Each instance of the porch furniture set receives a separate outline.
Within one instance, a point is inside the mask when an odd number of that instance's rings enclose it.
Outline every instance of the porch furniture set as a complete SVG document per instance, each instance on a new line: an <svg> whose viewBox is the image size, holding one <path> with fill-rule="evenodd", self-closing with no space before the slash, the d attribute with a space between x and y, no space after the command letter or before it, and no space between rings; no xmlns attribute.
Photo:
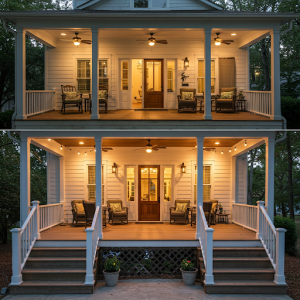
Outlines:
<svg viewBox="0 0 300 300"><path fill-rule="evenodd" d="M92 101L91 94L86 94L89 96L84 98L83 93L80 94L76 92L76 87L71 85L61 85L62 95L62 104L61 113L65 114L66 106L73 107L78 107L79 111L79 113L83 113L83 102L85 107L85 112L86 112L88 108L91 114L92 106ZM107 113L108 91L108 87L104 85L99 85L99 107L104 107L105 113Z"/></svg>

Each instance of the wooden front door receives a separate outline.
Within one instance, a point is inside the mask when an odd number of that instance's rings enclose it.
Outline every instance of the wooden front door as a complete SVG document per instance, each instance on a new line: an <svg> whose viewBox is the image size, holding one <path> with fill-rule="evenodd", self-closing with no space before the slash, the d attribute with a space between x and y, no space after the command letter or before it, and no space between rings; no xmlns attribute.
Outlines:
<svg viewBox="0 0 300 300"><path fill-rule="evenodd" d="M139 166L138 170L139 174L139 193L138 197L139 213L139 221L160 221L160 166Z"/></svg>
<svg viewBox="0 0 300 300"><path fill-rule="evenodd" d="M144 59L144 73L145 71L144 78L144 108L163 108L163 91L164 87L163 80L163 60L152 60Z"/></svg>

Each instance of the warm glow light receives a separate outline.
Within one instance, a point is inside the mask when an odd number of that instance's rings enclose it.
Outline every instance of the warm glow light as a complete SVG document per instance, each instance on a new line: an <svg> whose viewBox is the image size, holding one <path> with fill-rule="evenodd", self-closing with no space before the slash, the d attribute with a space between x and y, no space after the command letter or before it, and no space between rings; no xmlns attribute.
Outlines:
<svg viewBox="0 0 300 300"><path fill-rule="evenodd" d="M85 152L85 155L87 155L87 152Z"/></svg>
<svg viewBox="0 0 300 300"><path fill-rule="evenodd" d="M114 174L118 173L117 172L118 167L116 163L115 162L112 166L112 173Z"/></svg>
<svg viewBox="0 0 300 300"><path fill-rule="evenodd" d="M184 59L184 67L189 67L189 61L187 57Z"/></svg>
<svg viewBox="0 0 300 300"><path fill-rule="evenodd" d="M184 163L182 163L181 168L181 173L186 173L186 165L185 167Z"/></svg>
<svg viewBox="0 0 300 300"><path fill-rule="evenodd" d="M217 41L215 43L216 47L217 46L221 45L221 42Z"/></svg>
<svg viewBox="0 0 300 300"><path fill-rule="evenodd" d="M219 145L221 143L219 142L215 142L216 145Z"/></svg>
<svg viewBox="0 0 300 300"><path fill-rule="evenodd" d="M197 148L197 145L194 147Z"/></svg>
<svg viewBox="0 0 300 300"><path fill-rule="evenodd" d="M148 153L151 153L152 151L152 147L151 149L150 147L146 149L147 154Z"/></svg>
<svg viewBox="0 0 300 300"><path fill-rule="evenodd" d="M156 43L152 40L150 41L149 42L149 46L154 46L155 44Z"/></svg>
<svg viewBox="0 0 300 300"><path fill-rule="evenodd" d="M77 40L75 40L74 43L75 46L79 46L80 44L81 43Z"/></svg>
<svg viewBox="0 0 300 300"><path fill-rule="evenodd" d="M235 36L236 36L236 33L233 33L230 35Z"/></svg>
<svg viewBox="0 0 300 300"><path fill-rule="evenodd" d="M237 150L235 146L234 150L236 151Z"/></svg>
<svg viewBox="0 0 300 300"><path fill-rule="evenodd" d="M78 150L78 155L80 155L80 152Z"/></svg>
<svg viewBox="0 0 300 300"><path fill-rule="evenodd" d="M61 144L60 150L62 150L63 149Z"/></svg>
<svg viewBox="0 0 300 300"><path fill-rule="evenodd" d="M230 154L231 153L231 149L229 149Z"/></svg>
<svg viewBox="0 0 300 300"><path fill-rule="evenodd" d="M51 141L51 139L48 139L48 141Z"/></svg>
<svg viewBox="0 0 300 300"><path fill-rule="evenodd" d="M83 145L85 143L83 142L79 142L79 144Z"/></svg>
<svg viewBox="0 0 300 300"><path fill-rule="evenodd" d="M66 36L66 33L61 33L62 36Z"/></svg>
<svg viewBox="0 0 300 300"><path fill-rule="evenodd" d="M223 154L223 151L221 151L221 154Z"/></svg>
<svg viewBox="0 0 300 300"><path fill-rule="evenodd" d="M245 139L244 146L247 146L247 141Z"/></svg>

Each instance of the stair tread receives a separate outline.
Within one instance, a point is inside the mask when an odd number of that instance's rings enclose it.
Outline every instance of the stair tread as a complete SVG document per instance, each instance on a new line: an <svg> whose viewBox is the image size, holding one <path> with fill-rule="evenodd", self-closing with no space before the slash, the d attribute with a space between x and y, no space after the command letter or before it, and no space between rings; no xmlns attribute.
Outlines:
<svg viewBox="0 0 300 300"><path fill-rule="evenodd" d="M279 285L273 282L266 281L250 280L231 281L223 280L215 280L215 286L254 286L286 286L286 284L282 285Z"/></svg>
<svg viewBox="0 0 300 300"><path fill-rule="evenodd" d="M213 273L259 273L275 273L274 269L270 268L264 268L266 269L260 268L245 268L241 269L233 268L214 268L213 271ZM203 268L200 269L202 270L200 271L205 272L205 269Z"/></svg>
<svg viewBox="0 0 300 300"><path fill-rule="evenodd" d="M39 268L33 269L25 269L25 267L22 271L22 274L27 273L43 273L47 274L52 273L86 273L86 269L73 269L69 268L45 269L37 269Z"/></svg>
<svg viewBox="0 0 300 300"><path fill-rule="evenodd" d="M23 281L20 286L75 286L88 286L90 285L86 285L84 281L77 281L73 280L75 281Z"/></svg>
<svg viewBox="0 0 300 300"><path fill-rule="evenodd" d="M269 258L267 257L213 257L213 260L216 261L269 261ZM199 257L199 260L202 261L203 261L203 257Z"/></svg>
<svg viewBox="0 0 300 300"><path fill-rule="evenodd" d="M30 251L34 251L38 250L36 251L46 250L44 251L53 250L57 251L60 250L68 251L77 250L86 250L86 248L84 247L73 247L75 248L71 247L35 247Z"/></svg>
<svg viewBox="0 0 300 300"><path fill-rule="evenodd" d="M86 257L30 257L26 260L29 261L61 261L86 261Z"/></svg>

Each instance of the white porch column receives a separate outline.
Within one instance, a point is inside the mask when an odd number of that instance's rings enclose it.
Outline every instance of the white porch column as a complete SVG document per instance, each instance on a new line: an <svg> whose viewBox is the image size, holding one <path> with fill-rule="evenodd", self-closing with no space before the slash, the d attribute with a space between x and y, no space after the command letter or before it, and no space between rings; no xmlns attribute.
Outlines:
<svg viewBox="0 0 300 300"><path fill-rule="evenodd" d="M21 140L20 147L20 224L21 222L20 227L23 225L28 215L28 212L30 204L30 139L26 138L22 138Z"/></svg>
<svg viewBox="0 0 300 300"><path fill-rule="evenodd" d="M16 119L27 119L26 110L26 106L25 102L26 102L25 96L26 88L26 36L24 28L16 28L16 52L15 59L16 57L15 68L15 72L16 72L15 76L16 80L15 87L15 91L16 115Z"/></svg>
<svg viewBox="0 0 300 300"><path fill-rule="evenodd" d="M265 206L267 207L267 211L269 216L273 223L274 217L274 174L275 152L275 139L273 138L267 138L266 141L266 154L265 161L266 159L265 174Z"/></svg>
<svg viewBox="0 0 300 300"><path fill-rule="evenodd" d="M64 203L65 196L64 189L64 157L59 157L59 167L60 183L60 203Z"/></svg>
<svg viewBox="0 0 300 300"><path fill-rule="evenodd" d="M205 28L204 54L205 75L204 80L204 98L205 96L204 118L206 120L212 120L211 109L211 28Z"/></svg>
<svg viewBox="0 0 300 300"><path fill-rule="evenodd" d="M98 63L99 55L99 49L98 40L99 42L98 35L98 28L92 28L92 80L92 110L91 119L100 119L98 98L99 98L98 92L99 80L99 61Z"/></svg>
<svg viewBox="0 0 300 300"><path fill-rule="evenodd" d="M271 83L272 115L273 113L272 119L276 120L280 120L281 118L281 107L280 84L280 30L272 30L271 33Z"/></svg>
<svg viewBox="0 0 300 300"><path fill-rule="evenodd" d="M96 165L96 206L100 206L99 214L98 219L99 217L99 223L98 221L99 226L98 230L99 234L99 239L102 239L103 235L102 234L102 139L101 137L99 138L95 138L96 150L96 159L95 157Z"/></svg>
<svg viewBox="0 0 300 300"><path fill-rule="evenodd" d="M197 204L196 202L197 207L196 212L197 210L196 221L196 231L195 238L198 239L200 238L200 232L201 222L199 206L201 205L202 207L203 203L203 144L204 138L202 137L197 137Z"/></svg>

